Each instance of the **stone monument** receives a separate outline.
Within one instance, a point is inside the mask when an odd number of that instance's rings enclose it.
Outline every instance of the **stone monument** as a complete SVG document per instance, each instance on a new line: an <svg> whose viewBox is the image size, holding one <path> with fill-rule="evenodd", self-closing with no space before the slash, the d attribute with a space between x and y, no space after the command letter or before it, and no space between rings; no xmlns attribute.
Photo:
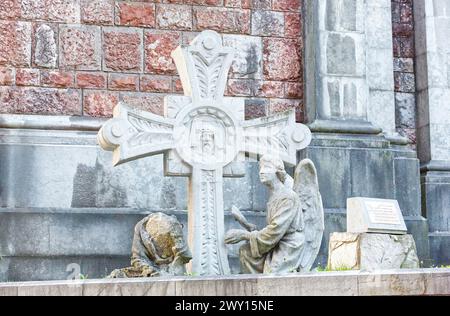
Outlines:
<svg viewBox="0 0 450 316"><path fill-rule="evenodd" d="M241 273L250 274L262 273L267 274L275 273L306 272L310 270L317 256L322 240L324 228L324 214L321 196L319 190L317 172L312 161L305 159L296 168L294 182L286 172L282 161L275 157L263 156L260 161L260 181L269 188L269 200L267 206L267 226L259 231L254 225L249 224L236 207L232 212L236 220L247 230L230 230L226 236L226 243L233 244L243 241L247 241L240 249Z"/></svg>
<svg viewBox="0 0 450 316"><path fill-rule="evenodd" d="M375 270L409 268L419 268L419 261L413 236L408 234L398 202L394 200L363 198L358 198L347 199L347 233L333 233L330 238L328 264L328 268L332 270L347 269L366 270L370 271Z"/></svg>
<svg viewBox="0 0 450 316"><path fill-rule="evenodd" d="M294 110L279 114L245 122L244 111L244 100L239 98L223 98L228 74L234 58L234 49L222 46L222 37L217 32L203 31L188 47L180 46L172 53L184 88L184 96L170 96L165 99L165 118L151 113L135 110L122 103L114 109L114 118L107 122L99 132L98 139L102 148L113 152L113 164L117 165L148 156L164 153L164 170L166 176L182 176L189 177L188 241L194 258L188 267L189 272L199 275L221 275L230 273L224 237L223 178L244 176L241 163L246 153L257 156L272 153L290 165L296 165L296 152L307 147L311 140L311 131L304 125L296 123Z"/></svg>

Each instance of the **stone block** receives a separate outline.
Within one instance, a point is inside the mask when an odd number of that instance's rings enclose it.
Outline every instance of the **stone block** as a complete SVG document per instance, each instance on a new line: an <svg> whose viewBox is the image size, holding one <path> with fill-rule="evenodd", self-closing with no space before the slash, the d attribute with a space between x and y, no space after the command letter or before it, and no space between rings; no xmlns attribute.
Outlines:
<svg viewBox="0 0 450 316"><path fill-rule="evenodd" d="M145 282L141 279L131 280L117 280L108 280L107 282L100 280L90 280L83 282L83 295L92 296L176 296L175 281L160 279L149 282Z"/></svg>
<svg viewBox="0 0 450 316"><path fill-rule="evenodd" d="M322 148L320 147L309 150L308 157L312 159L317 168L318 172L319 186L322 196L327 197L323 199L324 208L336 209L337 208L345 208L346 202L346 197L351 195L351 174L350 159L351 153L347 150L339 148L332 150L328 148Z"/></svg>
<svg viewBox="0 0 450 316"><path fill-rule="evenodd" d="M26 22L6 21L0 21L0 65L10 65L16 67L29 67L31 64L31 34L32 32L31 23Z"/></svg>
<svg viewBox="0 0 450 316"><path fill-rule="evenodd" d="M0 87L0 103L1 105L0 112L4 113L31 114L62 115L81 115L81 94L79 90L63 89L37 88L24 87Z"/></svg>
<svg viewBox="0 0 450 316"><path fill-rule="evenodd" d="M211 278L187 277L178 277L173 279L161 278L148 278L132 280L116 280L112 279L75 281L28 282L9 284L0 283L0 293L11 293L11 295L24 295L28 293L34 295L40 292L45 295L113 296L162 296L166 295L182 297L197 296L245 296L262 297L295 295L296 296L333 296L402 295L449 295L449 279L450 271L446 269L426 269L424 270L402 270L384 271L373 273L363 273L350 271L340 272L315 273L300 275L296 274L280 276L234 276Z"/></svg>
<svg viewBox="0 0 450 316"><path fill-rule="evenodd" d="M256 97L275 98L280 98L284 96L285 87L284 82L278 81L257 81L256 83L255 90L254 92ZM293 97L296 94L292 94Z"/></svg>
<svg viewBox="0 0 450 316"><path fill-rule="evenodd" d="M108 86L110 90L125 91L138 91L139 89L139 75L131 74L118 74L110 73L108 76Z"/></svg>
<svg viewBox="0 0 450 316"><path fill-rule="evenodd" d="M412 158L396 158L394 161L394 165L395 197L398 202L403 215L404 216L421 216L421 200L420 175L419 160Z"/></svg>
<svg viewBox="0 0 450 316"><path fill-rule="evenodd" d="M41 4L38 5L43 5L43 9L45 14L45 19L52 22L73 23L80 23L80 0L49 0L45 1L39 0L31 0L33 2L37 1ZM29 2L30 0L24 0Z"/></svg>
<svg viewBox="0 0 450 316"><path fill-rule="evenodd" d="M29 69L24 68L20 69L16 69L16 85L19 86L39 86L40 82L40 71L37 69Z"/></svg>
<svg viewBox="0 0 450 316"><path fill-rule="evenodd" d="M413 73L414 71L414 59L412 58L400 58L396 57L395 59L394 57L394 71L399 72L404 72Z"/></svg>
<svg viewBox="0 0 450 316"><path fill-rule="evenodd" d="M426 280L426 274L421 271L393 271L388 273L366 274L362 274L358 276L358 280L359 294L363 296L390 296L413 295L426 295L427 291L425 280Z"/></svg>
<svg viewBox="0 0 450 316"><path fill-rule="evenodd" d="M375 48L369 50L367 54L367 79L369 87L373 90L391 91L395 90L394 89L393 62L386 63L386 58L392 59L392 49L381 49Z"/></svg>
<svg viewBox="0 0 450 316"><path fill-rule="evenodd" d="M407 128L416 128L416 113L415 109L416 105L416 98L414 94L410 93L395 93L396 117L396 125Z"/></svg>
<svg viewBox="0 0 450 316"><path fill-rule="evenodd" d="M119 28L103 28L103 66L104 70L109 71L132 72L139 72L142 70L143 56L143 44L142 31L137 29L127 28Z"/></svg>
<svg viewBox="0 0 450 316"><path fill-rule="evenodd" d="M350 160L352 172L351 173L351 192L349 196L360 196L373 198L394 199L392 160L393 159L392 152L386 151L372 151L354 150L351 154Z"/></svg>
<svg viewBox="0 0 450 316"><path fill-rule="evenodd" d="M298 13L285 13L285 20L284 37L293 38L298 38L300 34L301 35L303 31L302 20L302 16Z"/></svg>
<svg viewBox="0 0 450 316"><path fill-rule="evenodd" d="M250 34L250 23L251 15L250 10L239 9L235 9L203 7L194 7L193 15L194 23L194 29L198 31L207 30L213 30L222 33Z"/></svg>
<svg viewBox="0 0 450 316"><path fill-rule="evenodd" d="M116 2L116 16L115 20L117 25L131 26L152 27L156 27L155 12L155 4L151 3L135 2Z"/></svg>
<svg viewBox="0 0 450 316"><path fill-rule="evenodd" d="M83 98L83 114L88 116L97 117L112 117L113 108L117 105L119 101L119 97L117 93L113 92L97 90L93 90L91 91L85 91Z"/></svg>
<svg viewBox="0 0 450 316"><path fill-rule="evenodd" d="M262 277L258 278L257 287L259 296L353 296L358 294L358 280L356 275L352 272L345 273L331 273L304 275L303 276L293 275L292 277L286 276L281 277L273 276Z"/></svg>
<svg viewBox="0 0 450 316"><path fill-rule="evenodd" d="M278 0L272 2L272 9L278 11L284 11L297 12L301 10L302 5L302 1L300 0Z"/></svg>
<svg viewBox="0 0 450 316"><path fill-rule="evenodd" d="M257 295L257 280L252 276L240 276L238 277L231 277L223 278L225 277L205 278L196 278L180 280L175 280L176 288L176 296L229 296L233 295L246 296L253 296Z"/></svg>
<svg viewBox="0 0 450 316"><path fill-rule="evenodd" d="M242 35L235 35L223 34L223 45L234 48L236 52L235 57L230 72L230 76L237 78L262 79L262 61L263 57L262 40L257 37Z"/></svg>
<svg viewBox="0 0 450 316"><path fill-rule="evenodd" d="M442 295L442 293L450 292L450 274L449 276L450 269L428 269L424 271L425 273L425 283L426 295Z"/></svg>
<svg viewBox="0 0 450 316"><path fill-rule="evenodd" d="M45 24L41 24L35 29L34 34L34 57L33 61L36 66L47 68L56 68L58 59L58 48L57 44L58 38L58 33L56 27Z"/></svg>
<svg viewBox="0 0 450 316"><path fill-rule="evenodd" d="M41 84L42 86L59 88L70 88L74 86L74 75L72 72L64 71L56 71L58 70L50 71L44 70L40 72L41 76Z"/></svg>
<svg viewBox="0 0 450 316"><path fill-rule="evenodd" d="M267 116L269 103L269 100L263 99L246 99L245 104L245 116L246 120Z"/></svg>
<svg viewBox="0 0 450 316"><path fill-rule="evenodd" d="M368 118L370 122L377 126L382 128L383 132L387 135L392 135L396 133L395 110L396 112L395 95L393 89L385 91L373 90L369 91L369 97Z"/></svg>
<svg viewBox="0 0 450 316"><path fill-rule="evenodd" d="M79 70L101 70L101 39L100 28L95 26L79 26L65 25L60 28L59 38L60 66L65 68Z"/></svg>
<svg viewBox="0 0 450 316"><path fill-rule="evenodd" d="M257 36L278 36L282 37L284 34L285 25L284 14L280 12L268 11L255 11L252 15L252 35Z"/></svg>
<svg viewBox="0 0 450 316"><path fill-rule="evenodd" d="M21 17L26 20L41 20L50 22L67 23L80 23L80 0L21 0Z"/></svg>
<svg viewBox="0 0 450 316"><path fill-rule="evenodd" d="M254 92L254 82L253 80L243 79L229 79L227 84L227 88L225 94L229 96L246 96L250 97L253 96Z"/></svg>
<svg viewBox="0 0 450 316"><path fill-rule="evenodd" d="M429 129L430 127L431 147L431 154L433 159L436 160L446 161L450 160L450 138L447 136L450 135L450 124L446 123L434 123L436 124L431 123Z"/></svg>
<svg viewBox="0 0 450 316"><path fill-rule="evenodd" d="M21 13L20 2L16 0L5 0L0 3L0 19L5 19L3 20L12 19L16 19L21 16L20 15Z"/></svg>
<svg viewBox="0 0 450 316"><path fill-rule="evenodd" d="M293 39L265 38L263 41L264 77L266 80L285 81L295 81L301 78L302 67L300 59L301 44L300 41Z"/></svg>
<svg viewBox="0 0 450 316"><path fill-rule="evenodd" d="M156 8L156 18L157 24L159 29L182 30L192 30L193 26L192 11L192 7L187 5L167 4L158 4Z"/></svg>
<svg viewBox="0 0 450 316"><path fill-rule="evenodd" d="M369 271L395 269L414 269L419 268L419 260L417 256L415 243L412 235L400 235L377 234L335 233L330 236L329 251L328 268L332 270L347 269Z"/></svg>
<svg viewBox="0 0 450 316"><path fill-rule="evenodd" d="M145 66L145 72L156 74L175 74L176 70L175 65L171 57L171 52L181 44L181 33L170 31L146 31L144 34L145 60L144 62Z"/></svg>
<svg viewBox="0 0 450 316"><path fill-rule="evenodd" d="M446 232L436 232L434 233L430 233L429 237L430 245L430 251L431 255L432 265L436 266L437 265L450 265L450 254L448 250L450 247L450 233Z"/></svg>
<svg viewBox="0 0 450 316"><path fill-rule="evenodd" d="M346 35L342 35L338 33L329 33L327 40L327 54L326 58L327 62L327 71L329 74L346 75L356 75L357 71L356 67L357 61L356 40L352 36Z"/></svg>
<svg viewBox="0 0 450 316"><path fill-rule="evenodd" d="M18 294L18 287L15 285L1 285L0 288L0 297L10 297L17 296Z"/></svg>
<svg viewBox="0 0 450 316"><path fill-rule="evenodd" d="M140 91L143 92L155 92L168 93L172 91L172 78L169 76L148 76L144 75L140 77Z"/></svg>
<svg viewBox="0 0 450 316"><path fill-rule="evenodd" d="M395 91L399 92L408 93L415 93L416 88L415 83L415 75L410 73L405 73L395 72L394 74L395 86Z"/></svg>
<svg viewBox="0 0 450 316"><path fill-rule="evenodd" d="M107 79L106 74L102 73L84 72L78 72L76 75L76 85L78 88L91 89L106 89L107 81Z"/></svg>
<svg viewBox="0 0 450 316"><path fill-rule="evenodd" d="M134 108L150 112L158 115L163 116L164 112L164 102L162 94L138 93L121 93L121 101L125 102L128 105Z"/></svg>
<svg viewBox="0 0 450 316"><path fill-rule="evenodd" d="M366 36L368 48L372 48L387 49L391 50L391 56L392 54L392 22L391 7L373 6L367 9L366 18Z"/></svg>
<svg viewBox="0 0 450 316"><path fill-rule="evenodd" d="M15 81L14 74L15 73L14 68L8 67L1 67L0 65L0 86L6 85L5 86L13 85Z"/></svg>
<svg viewBox="0 0 450 316"><path fill-rule="evenodd" d="M83 292L83 287L81 281L74 281L70 283L62 282L60 283L56 282L40 283L36 283L32 282L22 283L18 285L18 296L82 296Z"/></svg>
<svg viewBox="0 0 450 316"><path fill-rule="evenodd" d="M115 4L114 0L81 0L81 21L85 24L114 25L114 8Z"/></svg>

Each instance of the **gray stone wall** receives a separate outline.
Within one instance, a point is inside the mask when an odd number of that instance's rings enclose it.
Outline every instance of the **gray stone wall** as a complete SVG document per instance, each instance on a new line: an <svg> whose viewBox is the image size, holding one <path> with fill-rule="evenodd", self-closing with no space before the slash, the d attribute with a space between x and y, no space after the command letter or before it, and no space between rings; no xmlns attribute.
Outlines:
<svg viewBox="0 0 450 316"><path fill-rule="evenodd" d="M7 128L0 129L0 234L0 280L31 280L64 279L73 273L73 264L79 265L81 273L92 278L105 276L114 268L128 266L134 225L150 211L159 211L174 214L185 224L187 217L187 179L164 177L162 156L154 156L113 168L111 153L102 151L96 144L96 131L80 131L80 124L69 130L44 130L44 117L26 117L28 127L34 126L41 129ZM313 142L307 150L299 153L298 160L309 156L317 166L326 215L326 230L317 264L325 266L327 259L328 235L333 232L346 231L346 197L359 196L398 199L410 232L414 235L421 258L425 260L428 256L427 223L420 215L419 165L414 153L408 149L393 146L383 136L340 135L315 133ZM245 178L229 178L224 180L224 198L226 212L233 204L241 208L252 221L264 228L267 197L266 188L259 182L258 167L255 162L247 162ZM238 274L237 245L229 248L232 271ZM227 211L226 228L238 227ZM9 127L20 125L18 120Z"/></svg>

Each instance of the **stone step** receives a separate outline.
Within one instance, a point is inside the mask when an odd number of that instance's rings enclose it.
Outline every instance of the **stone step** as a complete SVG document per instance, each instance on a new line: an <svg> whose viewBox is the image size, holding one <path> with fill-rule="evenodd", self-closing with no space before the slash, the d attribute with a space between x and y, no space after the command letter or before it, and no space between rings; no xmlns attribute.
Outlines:
<svg viewBox="0 0 450 316"><path fill-rule="evenodd" d="M262 296L266 297L275 296L357 296L380 295L409 296L414 295L450 295L450 269L422 269L418 270L399 270L381 271L373 273L365 273L357 271L310 273L306 274L291 274L282 276L245 275L221 277L182 277L172 278L96 280L7 283L0 283L0 296L6 295L11 296L131 296Z"/></svg>

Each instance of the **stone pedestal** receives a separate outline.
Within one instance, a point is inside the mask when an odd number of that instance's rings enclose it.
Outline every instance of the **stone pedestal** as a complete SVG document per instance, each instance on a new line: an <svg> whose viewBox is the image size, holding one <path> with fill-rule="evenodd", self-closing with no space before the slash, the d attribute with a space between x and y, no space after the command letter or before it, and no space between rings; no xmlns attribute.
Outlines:
<svg viewBox="0 0 450 316"><path fill-rule="evenodd" d="M372 271L377 270L402 269L410 269L419 268L419 260L417 256L415 243L412 235L398 235L380 234L364 233L360 234L354 233L335 233L331 235L329 246L328 268L335 270L346 269Z"/></svg>

